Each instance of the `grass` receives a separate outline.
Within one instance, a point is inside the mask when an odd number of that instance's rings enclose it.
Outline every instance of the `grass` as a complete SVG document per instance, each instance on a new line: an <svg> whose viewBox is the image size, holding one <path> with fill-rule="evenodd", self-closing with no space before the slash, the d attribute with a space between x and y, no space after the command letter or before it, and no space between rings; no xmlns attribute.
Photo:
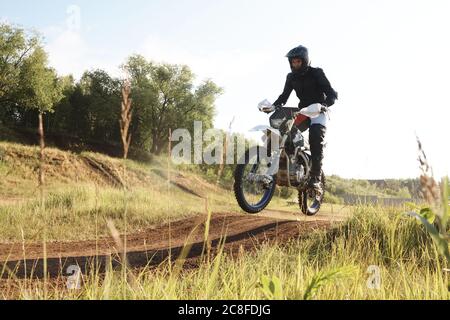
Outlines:
<svg viewBox="0 0 450 320"><path fill-rule="evenodd" d="M47 299L187 299L191 300L214 299L331 299L343 300L348 299L449 299L449 273L444 270L445 262L436 250L423 226L399 211L377 207L359 207L349 221L330 232L318 231L305 239L295 239L283 245L264 245L253 252L241 252L234 257L222 252L195 270L175 271L166 264L157 269L145 269L138 271L128 271L134 276L125 278L120 271L109 271L103 276L94 273L83 277L81 290L66 290L64 282L47 284L47 292L42 281L16 283L18 298ZM374 265L378 270L381 278L379 289L368 286Z"/></svg>
<svg viewBox="0 0 450 320"><path fill-rule="evenodd" d="M450 299L448 262L439 252L425 226L405 214L409 209L366 206L344 208L344 212L351 210L351 218L333 230L315 232L305 237L280 244L265 244L249 252L240 251L238 255L231 256L219 247L218 254L210 257L205 249L204 263L195 269L182 269L183 260L177 261L176 266L166 263L156 268L114 270L110 267L104 275L94 271L82 277L80 290L70 290L66 288L67 278L56 280L16 280L13 275L0 282L0 298L39 299L296 299ZM99 175L80 161L80 155L63 154L56 150L48 150L52 164L47 168L49 173L43 206L36 192L34 181L35 149L12 144L0 143L0 170L6 177L0 184L0 191L4 195L0 204L0 242L69 240L94 239L109 234L112 224L120 232L132 233L163 222L204 212L205 200L167 183L160 175L152 173L152 169L164 169L164 160L148 165L128 161L124 162L89 153L81 155L92 157L110 169L119 170L123 164L130 173L128 180L134 186L127 191L104 183ZM195 191L206 186L210 197L208 218L211 212L238 210L231 192L221 189L218 193L214 186L193 184L189 186ZM285 199L275 198L270 208L290 211L294 208L288 205ZM65 166L86 171L75 174L61 170ZM379 272L379 288L373 288L374 270ZM324 210L334 210L332 205L325 205ZM186 172L187 181L196 181Z"/></svg>
<svg viewBox="0 0 450 320"><path fill-rule="evenodd" d="M204 210L205 200L185 192L171 185L169 193L167 182L161 181L149 187L136 187L131 191L125 192L120 189L89 184L82 184L74 186L61 186L58 191L52 191L46 194L43 211L38 197L14 203L0 205L0 242L7 242L21 241L22 231L26 240L39 241L43 239L43 232L45 228L47 240L74 240L93 239L97 236L107 235L106 221L111 219L122 233L125 227L125 207L126 209L126 221L129 233L147 229L151 226L196 215ZM214 212L237 211L237 205L232 202L232 195L222 192L210 198L210 203Z"/></svg>
<svg viewBox="0 0 450 320"><path fill-rule="evenodd" d="M40 241L44 239L51 241L57 240L61 241L93 239L99 236L108 235L107 221L111 220L122 233L126 227L128 233L139 231L154 225L195 215L204 211L205 200L174 185L153 171L157 169L167 171L161 158L149 165L128 160L113 159L99 154L85 153L78 155L50 148L45 151L49 162L46 167L46 185L44 189L44 204L42 208L36 182L37 148L2 142L0 146L0 174L4 175L0 183L0 242ZM119 175L125 166L127 174L126 181L132 187L125 190L107 183L99 171L86 165L82 157L92 158L113 173ZM215 185L205 185L212 190L208 194L210 204L215 212L226 211L239 211L231 192L225 191L214 192ZM186 188L198 193L206 187L186 173L184 183Z"/></svg>
<svg viewBox="0 0 450 320"><path fill-rule="evenodd" d="M43 240L45 230L46 240L55 241L85 240L108 235L107 220L113 221L120 232L124 232L125 226L124 214L126 209L126 222L129 233L145 230L152 226L196 215L204 211L205 200L185 192L172 185L169 193L167 182L162 179L157 179L151 187L138 187L126 192L120 189L92 184L62 185L45 193L44 210L42 210L38 195L25 200L4 203L0 203L0 242L39 241ZM214 212L240 212L232 192L221 190L217 193L208 193L209 204ZM292 212L298 211L297 205L289 205L285 199L274 198L268 209ZM324 204L323 210L336 213L340 212L348 213L349 208Z"/></svg>
<svg viewBox="0 0 450 320"><path fill-rule="evenodd" d="M85 240L108 235L107 220L111 220L122 234L126 227L128 233L144 230L151 226L192 216L204 211L205 200L173 185L169 185L167 179L157 174L153 170L167 171L167 165L164 158L155 158L154 163L148 164L127 160L113 159L99 154L85 153L78 155L50 148L45 151L50 164L46 168L46 184L44 192L44 205L42 209L36 181L37 148L2 142L0 148L3 155L0 159L0 173L4 173L4 179L0 183L0 242L42 241L45 235L47 241L56 241ZM225 190L203 180L193 172L183 172L185 187L208 198L211 209L215 212L240 212L232 190ZM123 165L129 173L128 181L131 186L126 192L121 188L115 187L106 183L98 173L82 161L80 157L91 157L112 171L121 172ZM275 197L268 208L293 212L298 211L297 205L288 205L286 199ZM324 210L333 212L337 206L324 205Z"/></svg>

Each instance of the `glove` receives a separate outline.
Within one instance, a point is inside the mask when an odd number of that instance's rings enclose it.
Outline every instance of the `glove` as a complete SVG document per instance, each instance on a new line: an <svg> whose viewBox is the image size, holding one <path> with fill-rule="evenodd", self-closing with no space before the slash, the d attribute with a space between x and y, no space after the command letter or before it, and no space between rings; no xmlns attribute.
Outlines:
<svg viewBox="0 0 450 320"><path fill-rule="evenodd" d="M274 105L274 110L276 111L280 109L281 107L282 109L282 105Z"/></svg>
<svg viewBox="0 0 450 320"><path fill-rule="evenodd" d="M268 110L264 112L267 114L269 114L278 110L279 108L279 106L272 105L272 106L271 110Z"/></svg>

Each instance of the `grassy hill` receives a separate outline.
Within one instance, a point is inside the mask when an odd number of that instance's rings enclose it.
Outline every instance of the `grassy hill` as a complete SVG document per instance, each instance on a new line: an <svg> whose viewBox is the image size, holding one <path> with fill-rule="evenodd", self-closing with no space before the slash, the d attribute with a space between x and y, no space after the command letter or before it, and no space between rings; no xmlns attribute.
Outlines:
<svg viewBox="0 0 450 320"><path fill-rule="evenodd" d="M0 142L0 228L0 241L19 240L22 234L25 239L56 239L63 240L93 238L106 232L106 220L113 220L122 231L126 226L129 231L137 231L152 225L204 212L206 200L213 211L239 210L230 191L223 190L192 173L171 169L171 183L167 178L168 169L167 160L158 157L148 164L127 160L116 159L101 154L86 152L78 154L51 148L46 149L44 199L44 204L40 200L40 194L37 184L38 148L9 142Z"/></svg>

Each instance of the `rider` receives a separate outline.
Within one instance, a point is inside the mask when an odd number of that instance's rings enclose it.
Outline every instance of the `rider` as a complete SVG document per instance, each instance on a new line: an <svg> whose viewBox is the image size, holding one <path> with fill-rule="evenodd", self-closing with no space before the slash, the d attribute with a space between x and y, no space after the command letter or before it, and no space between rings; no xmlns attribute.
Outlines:
<svg viewBox="0 0 450 320"><path fill-rule="evenodd" d="M338 98L338 94L332 87L323 70L319 68L314 68L310 66L310 62L308 49L303 46L298 46L290 51L286 56L289 60L290 65L292 72L288 74L285 86L283 92L273 105L278 108L283 106L294 89L300 101L299 106L300 110L313 104L319 103L327 107L332 106ZM311 177L308 185L321 193L323 192L321 181L323 155L324 143L326 131L326 118L323 113L318 119L312 119L309 129L309 140L312 160Z"/></svg>

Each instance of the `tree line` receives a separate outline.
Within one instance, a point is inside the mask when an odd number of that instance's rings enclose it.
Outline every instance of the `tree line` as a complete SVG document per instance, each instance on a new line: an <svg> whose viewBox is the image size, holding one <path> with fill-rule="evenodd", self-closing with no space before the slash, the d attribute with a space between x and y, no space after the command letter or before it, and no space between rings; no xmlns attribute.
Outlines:
<svg viewBox="0 0 450 320"><path fill-rule="evenodd" d="M202 121L205 129L212 128L215 114L215 100L224 91L209 79L196 86L194 84L195 76L188 66L156 63L136 54L129 57L120 67L124 74L122 78L112 76L105 71L100 69L86 71L78 81L71 75L58 75L56 71L49 66L48 55L43 48L41 36L19 27L3 23L0 27L0 123L5 126L15 128L39 129L41 120L43 130L48 133L76 136L81 141L93 141L118 144L122 142L121 129L122 104L125 84L129 84L129 94L132 109L128 132L131 137L131 148L149 151L154 154L159 154L167 148L170 129L185 128L192 131L194 121Z"/></svg>

